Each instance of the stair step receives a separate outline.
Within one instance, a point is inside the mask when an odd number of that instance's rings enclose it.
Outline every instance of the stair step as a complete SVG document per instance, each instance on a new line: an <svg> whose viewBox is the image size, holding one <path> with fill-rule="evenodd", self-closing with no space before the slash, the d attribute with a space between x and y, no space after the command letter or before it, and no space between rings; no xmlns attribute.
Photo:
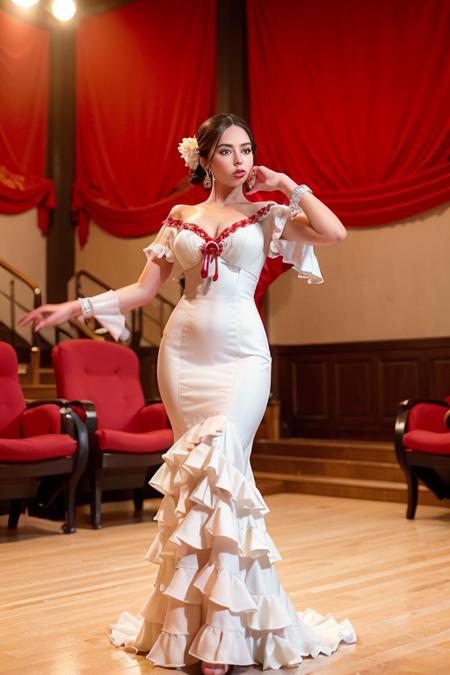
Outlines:
<svg viewBox="0 0 450 675"><path fill-rule="evenodd" d="M284 482L279 480L275 480L270 478L259 478L257 481L257 486L260 491L263 495L268 495L282 493L284 490Z"/></svg>
<svg viewBox="0 0 450 675"><path fill-rule="evenodd" d="M373 442L361 440L331 439L303 438L289 438L291 439L268 440L255 440L252 456L267 455L275 455L331 459L345 459L390 462L396 463L395 449L393 442Z"/></svg>
<svg viewBox="0 0 450 675"><path fill-rule="evenodd" d="M341 459L317 457L300 457L289 455L263 455L253 454L251 459L254 470L259 471L302 475L300 474L348 478L380 480L398 482L404 482L404 475L395 458L393 462L359 460L355 459Z"/></svg>
<svg viewBox="0 0 450 675"><path fill-rule="evenodd" d="M331 496L358 499L362 499L407 503L407 490L406 483L400 483L396 482L319 476L302 476L269 472L255 471L254 473L257 484L261 480L269 479L283 482L284 492L289 492ZM424 485L419 485L419 504L450 507L450 500L439 501Z"/></svg>

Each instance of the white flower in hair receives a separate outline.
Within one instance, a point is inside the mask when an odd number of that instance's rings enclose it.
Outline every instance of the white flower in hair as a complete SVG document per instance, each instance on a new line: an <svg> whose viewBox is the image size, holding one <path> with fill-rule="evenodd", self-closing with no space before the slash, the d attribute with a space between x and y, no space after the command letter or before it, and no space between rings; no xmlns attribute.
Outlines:
<svg viewBox="0 0 450 675"><path fill-rule="evenodd" d="M178 146L178 150L186 166L194 172L199 162L199 150L198 143L196 137L184 137Z"/></svg>

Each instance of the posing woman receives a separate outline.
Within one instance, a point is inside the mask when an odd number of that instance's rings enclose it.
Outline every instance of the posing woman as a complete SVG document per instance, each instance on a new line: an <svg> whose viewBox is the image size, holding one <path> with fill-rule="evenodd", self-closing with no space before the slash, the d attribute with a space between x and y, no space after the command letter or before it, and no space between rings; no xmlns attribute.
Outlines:
<svg viewBox="0 0 450 675"><path fill-rule="evenodd" d="M266 335L254 302L254 292L266 256L281 256L309 283L323 282L312 246L338 243L347 235L339 219L304 185L298 185L286 175L254 164L256 145L251 131L244 121L232 114L217 114L202 123L195 138L184 139L179 148L194 182L201 182L211 192L205 201L194 206L174 206L155 239L145 250L148 261L137 283L92 297L55 305L45 305L27 315L23 323L34 321L37 330L79 315L95 316L117 339L126 335L124 312L149 303L172 272L185 277L185 291L165 327L158 358L158 385L173 428L175 442L150 483L164 495L157 516L159 530L147 557L159 565L155 585L137 620L125 612L109 633L114 645L131 644L159 666L179 667L200 661L205 675L223 675L230 665L261 664L265 669L297 665L305 655L331 654L342 640L353 642L356 636L348 619L338 624L330 615L323 617L312 610L296 613L279 582L273 565L280 557L265 527L264 515L269 511L254 482L249 460L253 439L264 413L270 389L271 361ZM247 200L249 192L280 190L290 201L289 206Z"/></svg>

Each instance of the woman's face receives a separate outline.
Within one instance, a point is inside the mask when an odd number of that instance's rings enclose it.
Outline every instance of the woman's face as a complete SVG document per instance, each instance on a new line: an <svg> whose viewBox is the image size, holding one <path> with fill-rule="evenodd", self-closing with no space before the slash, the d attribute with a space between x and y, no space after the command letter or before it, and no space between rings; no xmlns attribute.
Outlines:
<svg viewBox="0 0 450 675"><path fill-rule="evenodd" d="M212 171L216 180L222 184L231 187L236 187L243 184L246 180L253 166L254 161L251 142L247 133L241 126L233 125L226 129L220 138L212 154L209 159L209 167Z"/></svg>

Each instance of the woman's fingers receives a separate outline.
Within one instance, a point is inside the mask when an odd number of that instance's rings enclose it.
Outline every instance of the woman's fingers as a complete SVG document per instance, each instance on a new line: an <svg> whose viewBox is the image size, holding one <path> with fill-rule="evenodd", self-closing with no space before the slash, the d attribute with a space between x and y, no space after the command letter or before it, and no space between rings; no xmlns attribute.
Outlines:
<svg viewBox="0 0 450 675"><path fill-rule="evenodd" d="M20 319L18 323L21 327L27 325L33 321L37 321L40 317L40 308L33 310Z"/></svg>
<svg viewBox="0 0 450 675"><path fill-rule="evenodd" d="M35 330L40 330L43 326L47 325L48 321L52 315L56 312L56 308L51 305L44 305L40 307L33 310L24 316L19 322L19 326L25 326L33 322L34 322Z"/></svg>

